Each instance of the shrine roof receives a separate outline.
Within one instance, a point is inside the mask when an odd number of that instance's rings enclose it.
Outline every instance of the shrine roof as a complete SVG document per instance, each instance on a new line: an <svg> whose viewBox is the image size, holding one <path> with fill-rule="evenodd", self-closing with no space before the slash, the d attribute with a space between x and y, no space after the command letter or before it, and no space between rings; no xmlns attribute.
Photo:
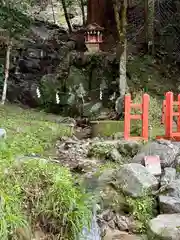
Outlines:
<svg viewBox="0 0 180 240"><path fill-rule="evenodd" d="M89 31L93 30L102 31L104 30L104 28L99 26L98 24L94 23L90 24L86 27L86 30L91 30Z"/></svg>

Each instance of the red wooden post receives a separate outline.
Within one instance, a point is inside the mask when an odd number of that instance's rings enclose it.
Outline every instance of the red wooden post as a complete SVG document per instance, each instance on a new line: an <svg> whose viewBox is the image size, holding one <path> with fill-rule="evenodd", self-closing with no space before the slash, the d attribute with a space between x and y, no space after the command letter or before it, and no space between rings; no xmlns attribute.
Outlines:
<svg viewBox="0 0 180 240"><path fill-rule="evenodd" d="M171 138L172 137L172 133L173 119L173 93L171 92L167 92L166 95L166 108L165 113L166 111L165 118L165 137Z"/></svg>
<svg viewBox="0 0 180 240"><path fill-rule="evenodd" d="M130 96L129 94L125 96L125 109L124 124L124 139L128 140L130 136L130 121L131 105L131 94Z"/></svg>
<svg viewBox="0 0 180 240"><path fill-rule="evenodd" d="M165 106L165 114L164 118L165 130L165 136L158 136L155 138L159 139L164 138L173 141L180 141L180 93L178 96L178 101L174 101L174 97L172 92L168 92L166 93ZM177 131L175 132L173 132L173 116L177 116ZM174 106L178 106L178 111L174 112Z"/></svg>
<svg viewBox="0 0 180 240"><path fill-rule="evenodd" d="M124 138L127 140L131 139L136 140L148 140L148 119L149 101L149 96L148 94L144 94L142 100L143 98L142 104L138 104L134 103L131 102L131 95L126 95L125 98L125 109L124 126ZM130 121L132 120L141 120L142 122L142 132L141 136L137 137L130 137ZM134 108L139 109L143 112L140 114L132 114L131 116L131 108Z"/></svg>
<svg viewBox="0 0 180 240"><path fill-rule="evenodd" d="M179 114L177 118L177 132L180 132L180 94L178 94L178 112Z"/></svg>
<svg viewBox="0 0 180 240"><path fill-rule="evenodd" d="M142 109L142 137L144 140L148 140L148 117L149 107L149 103L150 99L148 94L144 94L143 96Z"/></svg>

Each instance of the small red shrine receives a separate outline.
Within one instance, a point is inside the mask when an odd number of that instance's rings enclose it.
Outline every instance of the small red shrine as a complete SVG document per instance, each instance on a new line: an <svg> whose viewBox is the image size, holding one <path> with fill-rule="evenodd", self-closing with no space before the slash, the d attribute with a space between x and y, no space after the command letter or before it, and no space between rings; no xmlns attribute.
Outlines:
<svg viewBox="0 0 180 240"><path fill-rule="evenodd" d="M98 52L100 49L100 45L103 41L103 32L104 28L101 27L95 23L91 24L90 24L86 27L85 40L86 47L87 47L89 52Z"/></svg>

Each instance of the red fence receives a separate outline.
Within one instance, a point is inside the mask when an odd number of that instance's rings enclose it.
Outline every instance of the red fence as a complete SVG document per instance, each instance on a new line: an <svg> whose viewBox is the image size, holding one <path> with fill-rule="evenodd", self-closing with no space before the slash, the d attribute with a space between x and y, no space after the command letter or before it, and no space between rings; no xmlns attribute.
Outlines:
<svg viewBox="0 0 180 240"><path fill-rule="evenodd" d="M176 101L174 101L174 96L172 92L167 92L165 98L165 99L163 102L162 122L165 126L165 136L157 136L156 138L158 139L162 138L172 140L180 141L180 93L178 96L178 100ZM176 116L177 118L177 131L175 132L173 132L173 117ZM175 113L174 109L174 106L178 106L178 109Z"/></svg>
<svg viewBox="0 0 180 240"><path fill-rule="evenodd" d="M142 98L142 103L140 104L132 103L131 96L129 94L125 96L125 108L124 127L124 138L127 140L148 140L148 120L149 102L150 98L148 94L144 94ZM142 122L142 131L141 136L130 136L131 120L141 120ZM140 114L136 114L132 115L131 112L131 110L132 108L139 109L143 112Z"/></svg>

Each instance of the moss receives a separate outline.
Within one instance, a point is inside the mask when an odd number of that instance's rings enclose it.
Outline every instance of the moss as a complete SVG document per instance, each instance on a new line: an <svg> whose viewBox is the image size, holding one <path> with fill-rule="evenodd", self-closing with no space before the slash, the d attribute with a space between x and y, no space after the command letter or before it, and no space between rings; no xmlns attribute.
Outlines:
<svg viewBox="0 0 180 240"><path fill-rule="evenodd" d="M91 122L92 130L92 137L102 136L105 137L113 136L115 133L119 132L123 132L124 130L124 122L122 121L93 121Z"/></svg>
<svg viewBox="0 0 180 240"><path fill-rule="evenodd" d="M96 143L98 144L94 143L90 148L88 154L89 157L96 157L100 159L106 159L109 155L109 154L114 147L112 144L105 143L101 142L103 143Z"/></svg>
<svg viewBox="0 0 180 240"><path fill-rule="evenodd" d="M111 161L108 161L102 165L96 170L95 175L97 177L99 177L104 171L116 169L119 167L119 164L115 163Z"/></svg>

